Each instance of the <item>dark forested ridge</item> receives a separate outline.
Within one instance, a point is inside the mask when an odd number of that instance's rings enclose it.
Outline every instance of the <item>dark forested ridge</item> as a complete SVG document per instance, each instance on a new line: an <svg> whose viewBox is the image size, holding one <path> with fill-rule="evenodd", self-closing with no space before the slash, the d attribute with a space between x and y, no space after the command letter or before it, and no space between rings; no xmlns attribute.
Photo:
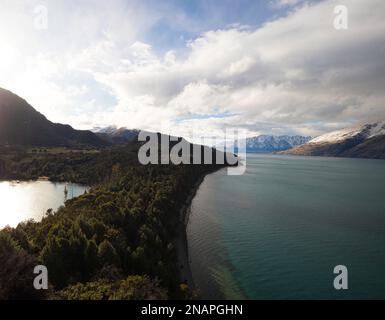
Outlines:
<svg viewBox="0 0 385 320"><path fill-rule="evenodd" d="M53 123L37 111L23 99L7 90L0 88L0 146L51 146L82 147L101 147L107 145L108 143L90 131L78 130L73 129L71 126L57 123Z"/></svg>
<svg viewBox="0 0 385 320"><path fill-rule="evenodd" d="M53 180L84 183L92 186L89 192L77 198L68 201L56 213L49 211L41 222L28 221L20 223L16 228L5 228L0 233L0 299L40 298L61 299L144 299L189 298L193 294L178 276L180 272L176 257L175 241L182 218L179 211L196 183L203 175L221 167L212 165L139 165L137 158L139 144L132 143L126 146L100 150L96 152L70 152L26 151L11 152L0 156L0 178L27 179L46 176ZM32 270L37 263L48 267L50 288L47 292L37 291L32 286L33 277Z"/></svg>

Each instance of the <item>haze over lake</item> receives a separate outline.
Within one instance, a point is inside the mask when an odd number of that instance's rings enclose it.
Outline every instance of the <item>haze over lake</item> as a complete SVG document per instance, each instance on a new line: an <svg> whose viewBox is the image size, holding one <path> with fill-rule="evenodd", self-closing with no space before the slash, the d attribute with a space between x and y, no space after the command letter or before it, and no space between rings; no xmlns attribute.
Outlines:
<svg viewBox="0 0 385 320"><path fill-rule="evenodd" d="M0 181L0 229L8 225L14 228L19 222L32 219L39 222L49 208L55 210L62 205L66 199L70 199L78 196L82 194L86 191L87 187L76 184L57 183L53 183L49 181L30 181L26 182L6 181ZM66 196L64 191L66 187L68 192Z"/></svg>
<svg viewBox="0 0 385 320"><path fill-rule="evenodd" d="M227 176L225 169L207 176L192 203L188 232L189 253L194 280L205 298L297 299L348 298L385 298L385 161L377 160L259 155L248 155L246 175L242 176ZM349 290L338 291L333 288L333 270L336 265L346 265L349 272Z"/></svg>

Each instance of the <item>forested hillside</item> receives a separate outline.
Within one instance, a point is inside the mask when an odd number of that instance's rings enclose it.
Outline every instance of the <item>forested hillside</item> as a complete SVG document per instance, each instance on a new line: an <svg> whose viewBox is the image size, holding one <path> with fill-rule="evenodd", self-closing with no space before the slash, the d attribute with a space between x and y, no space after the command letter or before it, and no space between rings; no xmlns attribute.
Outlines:
<svg viewBox="0 0 385 320"><path fill-rule="evenodd" d="M41 222L28 221L21 223L15 228L6 228L0 232L0 299L40 298L63 299L113 299L182 298L191 297L191 293L180 277L175 248L178 227L181 222L179 211L195 184L202 175L219 168L215 166L193 165L154 165L144 166L137 163L137 144L128 146L91 153L82 153L76 152L63 154L47 153L14 153L1 156L2 177L12 177L16 179L26 179L47 176L54 180L84 183L92 186L89 192L77 198L68 201L56 213L49 211ZM35 264L42 264L48 267L50 288L48 291L37 291L32 287L33 275L32 271Z"/></svg>

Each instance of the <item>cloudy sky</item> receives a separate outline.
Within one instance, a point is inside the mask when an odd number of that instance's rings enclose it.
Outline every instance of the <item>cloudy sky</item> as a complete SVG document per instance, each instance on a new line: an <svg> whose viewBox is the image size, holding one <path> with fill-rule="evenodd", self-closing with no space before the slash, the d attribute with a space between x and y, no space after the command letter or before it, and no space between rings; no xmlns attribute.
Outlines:
<svg viewBox="0 0 385 320"><path fill-rule="evenodd" d="M228 128L246 129L251 134L298 134L315 135L359 123L385 118L385 0L338 0L312 1L290 0L114 0L110 1L94 0L73 1L69 0L0 0L0 86L20 95L52 121L72 124L76 129L112 125L151 130L170 128L182 135L190 128L212 131ZM345 5L348 10L348 29L337 30L334 26L335 15L334 10L337 5Z"/></svg>

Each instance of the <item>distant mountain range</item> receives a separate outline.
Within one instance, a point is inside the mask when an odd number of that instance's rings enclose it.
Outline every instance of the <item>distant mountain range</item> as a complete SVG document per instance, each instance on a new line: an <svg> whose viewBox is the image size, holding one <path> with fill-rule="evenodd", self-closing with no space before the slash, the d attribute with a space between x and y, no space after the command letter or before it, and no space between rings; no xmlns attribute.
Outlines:
<svg viewBox="0 0 385 320"><path fill-rule="evenodd" d="M381 121L375 123L362 125L357 127L340 130L325 134L311 140L307 143L280 153L284 154L314 156L352 157L385 159L385 121Z"/></svg>
<svg viewBox="0 0 385 320"><path fill-rule="evenodd" d="M287 150L299 145L303 144L311 140L311 137L297 136L290 136L286 135L282 136L262 135L246 139L247 152L252 153L271 153L284 150ZM130 142L136 140L140 130L123 128L118 128L115 126L111 126L103 128L94 128L93 130L99 137L108 141L115 144L118 144Z"/></svg>
<svg viewBox="0 0 385 320"><path fill-rule="evenodd" d="M249 138L246 141L246 151L249 153L271 153L290 149L296 146L301 145L311 140L311 136L297 136L299 135L294 136L284 135L280 136L264 135L260 135L255 137Z"/></svg>
<svg viewBox="0 0 385 320"><path fill-rule="evenodd" d="M47 147L52 146L75 147L99 147L107 145L108 143L90 131L76 130L70 126L51 122L43 115L38 112L23 99L7 90L0 88L0 146L42 146Z"/></svg>
<svg viewBox="0 0 385 320"><path fill-rule="evenodd" d="M101 128L95 128L92 130L97 136L106 141L113 144L123 144L137 140L138 135L140 131L136 129L119 128L115 126L107 126L109 127Z"/></svg>

